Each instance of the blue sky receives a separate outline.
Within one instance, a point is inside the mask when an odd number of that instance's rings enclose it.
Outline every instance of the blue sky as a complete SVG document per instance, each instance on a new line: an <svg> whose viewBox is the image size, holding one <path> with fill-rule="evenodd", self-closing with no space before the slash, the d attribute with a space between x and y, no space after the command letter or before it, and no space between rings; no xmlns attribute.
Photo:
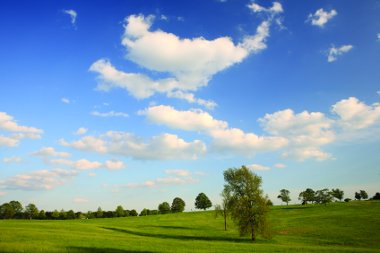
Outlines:
<svg viewBox="0 0 380 253"><path fill-rule="evenodd" d="M94 210L99 206L110 211L120 204L127 209L157 208L158 204L178 196L185 200L188 210L194 209L194 198L202 191L216 204L223 186L223 170L246 165L263 178L263 189L276 204L279 190L285 188L290 190L293 204L297 202L298 193L305 189L342 188L346 197L353 198L354 192L364 188L371 196L379 190L380 78L380 1L245 1L241 0L163 1L112 1L7 1L2 4L0 62L2 73L0 77L0 203L16 199L25 204L32 202L42 209L49 210L57 209Z"/></svg>

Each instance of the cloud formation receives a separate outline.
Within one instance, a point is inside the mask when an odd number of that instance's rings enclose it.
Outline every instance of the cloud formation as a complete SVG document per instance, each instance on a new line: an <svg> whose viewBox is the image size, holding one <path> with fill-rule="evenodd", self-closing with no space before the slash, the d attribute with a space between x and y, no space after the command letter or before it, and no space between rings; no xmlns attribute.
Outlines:
<svg viewBox="0 0 380 253"><path fill-rule="evenodd" d="M88 129L83 127L80 127L80 129L79 127L75 133L77 135L82 135L86 133L87 133Z"/></svg>
<svg viewBox="0 0 380 253"><path fill-rule="evenodd" d="M332 46L328 51L328 59L327 57L328 62L333 62L337 60L337 57L346 53L353 49L353 46L351 45L343 45L343 46L336 48L338 47Z"/></svg>
<svg viewBox="0 0 380 253"><path fill-rule="evenodd" d="M307 22L311 22L312 25L317 26L323 28L327 22L337 15L337 11L334 9L333 8L330 12L326 11L322 8L320 9L319 9L313 14L309 14L307 21Z"/></svg>
<svg viewBox="0 0 380 253"><path fill-rule="evenodd" d="M22 158L20 157L15 156L13 157L4 157L3 160L4 163L18 163L22 161Z"/></svg>
<svg viewBox="0 0 380 253"><path fill-rule="evenodd" d="M252 165L247 165L247 168L251 170L262 171L266 171L271 169L272 168L263 165L257 164L250 164Z"/></svg>
<svg viewBox="0 0 380 253"><path fill-rule="evenodd" d="M108 111L110 112L102 112L94 111L90 113L92 114L91 115L99 117L128 117L130 116L126 113L122 112Z"/></svg>
<svg viewBox="0 0 380 253"><path fill-rule="evenodd" d="M77 12L74 10L71 9L67 10L63 10L63 14L64 13L70 16L71 21L72 25L74 25L75 27L77 16Z"/></svg>
<svg viewBox="0 0 380 253"><path fill-rule="evenodd" d="M54 157L69 157L70 155L69 153L65 152L58 152L52 147L44 147L39 150L32 153L32 155L36 156L47 157L53 156Z"/></svg>
<svg viewBox="0 0 380 253"><path fill-rule="evenodd" d="M7 135L8 136L0 135L0 146L13 147L17 146L22 139L40 139L43 132L43 130L37 128L19 125L14 119L12 116L4 112L0 112L0 129L11 134Z"/></svg>
<svg viewBox="0 0 380 253"><path fill-rule="evenodd" d="M204 143L199 140L195 140L191 142L187 142L176 135L170 134L163 134L151 137L148 141L127 132L122 132L110 131L98 137L92 136L86 136L76 141L70 142L64 140L60 140L61 145L74 148L79 150L88 151L104 154L109 154L125 156L140 160L167 160L196 159L207 151Z"/></svg>

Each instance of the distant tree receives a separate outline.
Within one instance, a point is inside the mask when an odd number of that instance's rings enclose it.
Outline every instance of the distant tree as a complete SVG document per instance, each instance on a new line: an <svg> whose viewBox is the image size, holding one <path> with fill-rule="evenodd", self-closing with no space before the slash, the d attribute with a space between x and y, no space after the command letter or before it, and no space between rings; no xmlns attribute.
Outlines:
<svg viewBox="0 0 380 253"><path fill-rule="evenodd" d="M79 211L75 213L76 218L79 219L85 219L85 215L81 212Z"/></svg>
<svg viewBox="0 0 380 253"><path fill-rule="evenodd" d="M123 217L125 216L125 212L123 207L120 205L118 206L117 207L115 213L116 213L116 217Z"/></svg>
<svg viewBox="0 0 380 253"><path fill-rule="evenodd" d="M52 215L51 215L53 219L59 219L60 214L58 210L54 210L52 213Z"/></svg>
<svg viewBox="0 0 380 253"><path fill-rule="evenodd" d="M134 209L133 208L130 212L130 216L138 216L138 214L136 210Z"/></svg>
<svg viewBox="0 0 380 253"><path fill-rule="evenodd" d="M273 202L267 197L267 204L266 202L267 206L273 206Z"/></svg>
<svg viewBox="0 0 380 253"><path fill-rule="evenodd" d="M158 215L158 210L149 210L148 216L149 215Z"/></svg>
<svg viewBox="0 0 380 253"><path fill-rule="evenodd" d="M96 214L96 218L102 218L103 216L103 209L102 211L101 207L98 207Z"/></svg>
<svg viewBox="0 0 380 253"><path fill-rule="evenodd" d="M301 200L302 204L306 204L305 205L309 202L313 203L315 200L315 194L314 190L310 189L312 188L307 188L306 190L301 192L299 195L299 200Z"/></svg>
<svg viewBox="0 0 380 253"><path fill-rule="evenodd" d="M18 201L13 201L15 200L9 202L10 206L11 205L15 212L15 217L18 218L22 218L23 214L23 208L22 204Z"/></svg>
<svg viewBox="0 0 380 253"><path fill-rule="evenodd" d="M63 220L67 219L67 214L65 210L64 209L60 209L62 210L59 212L59 217L62 221Z"/></svg>
<svg viewBox="0 0 380 253"><path fill-rule="evenodd" d="M368 193L367 195L366 191L362 190L360 190L361 199L368 199Z"/></svg>
<svg viewBox="0 0 380 253"><path fill-rule="evenodd" d="M95 214L91 211L88 211L86 215L87 220L88 219L92 219L95 218Z"/></svg>
<svg viewBox="0 0 380 253"><path fill-rule="evenodd" d="M341 190L337 188L338 189L332 189L331 194L334 198L340 201L342 201L344 194L345 193Z"/></svg>
<svg viewBox="0 0 380 253"><path fill-rule="evenodd" d="M171 212L175 213L179 212L183 212L185 207L185 203L181 198L177 197L175 199L174 197L171 207Z"/></svg>
<svg viewBox="0 0 380 253"><path fill-rule="evenodd" d="M75 219L76 217L75 212L73 210L69 210L66 214L66 219Z"/></svg>
<svg viewBox="0 0 380 253"><path fill-rule="evenodd" d="M380 194L378 191L372 198L372 200L380 200Z"/></svg>
<svg viewBox="0 0 380 253"><path fill-rule="evenodd" d="M35 204L29 203L31 204L28 204L25 208L25 214L27 218L32 219L37 218L39 213L38 209Z"/></svg>
<svg viewBox="0 0 380 253"><path fill-rule="evenodd" d="M124 210L125 216L126 217L130 216L130 210Z"/></svg>
<svg viewBox="0 0 380 253"><path fill-rule="evenodd" d="M166 214L171 212L170 206L168 202L164 202L160 204L159 203L158 209L160 214Z"/></svg>
<svg viewBox="0 0 380 253"><path fill-rule="evenodd" d="M0 218L5 219L10 219L14 217L16 213L14 209L11 204L7 203L5 203L0 206Z"/></svg>
<svg viewBox="0 0 380 253"><path fill-rule="evenodd" d="M289 197L290 191L286 189L281 189L280 192L280 194L276 197L282 200L281 201L286 203L288 206L288 204L291 200L290 195Z"/></svg>
<svg viewBox="0 0 380 253"><path fill-rule="evenodd" d="M140 212L139 216L147 216L149 214L149 210L145 208Z"/></svg>
<svg viewBox="0 0 380 253"><path fill-rule="evenodd" d="M212 205L212 204L208 197L203 193L199 193L195 200L195 208L197 209L201 209L205 210L211 207Z"/></svg>
<svg viewBox="0 0 380 253"><path fill-rule="evenodd" d="M352 200L350 198L346 198L345 197L344 202L350 202Z"/></svg>
<svg viewBox="0 0 380 253"><path fill-rule="evenodd" d="M246 167L242 166L241 168L231 168L225 171L224 172L224 179L226 183L224 187L225 191L231 193L231 199L228 205L232 218L238 227L240 235L250 234L252 241L255 241L257 233L260 233L266 236L268 231L267 215L268 209L267 204L267 199L263 196L263 192L261 186L262 181L261 178L252 172Z"/></svg>
<svg viewBox="0 0 380 253"><path fill-rule="evenodd" d="M355 192L355 199L356 199L360 201L362 197L360 193L361 192Z"/></svg>
<svg viewBox="0 0 380 253"><path fill-rule="evenodd" d="M104 211L103 213L103 217L106 218L113 218L114 216L114 212L112 211Z"/></svg>
<svg viewBox="0 0 380 253"><path fill-rule="evenodd" d="M324 189L322 190L317 190L315 193L315 202L317 203L326 205L326 204L331 202L333 198L330 191L328 189Z"/></svg>
<svg viewBox="0 0 380 253"><path fill-rule="evenodd" d="M38 219L43 220L45 220L47 218L46 215L46 214L44 210L40 210L39 214L38 215Z"/></svg>

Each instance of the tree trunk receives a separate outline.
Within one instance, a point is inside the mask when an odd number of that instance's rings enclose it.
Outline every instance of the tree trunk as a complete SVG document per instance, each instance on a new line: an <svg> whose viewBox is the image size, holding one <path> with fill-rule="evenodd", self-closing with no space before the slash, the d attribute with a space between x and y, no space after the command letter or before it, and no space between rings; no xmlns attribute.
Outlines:
<svg viewBox="0 0 380 253"><path fill-rule="evenodd" d="M227 222L226 219L227 221L227 216L225 212L224 213L224 227L226 232L227 228Z"/></svg>
<svg viewBox="0 0 380 253"><path fill-rule="evenodd" d="M255 233L253 223L251 226L251 237L252 241L255 241L256 237L255 239Z"/></svg>

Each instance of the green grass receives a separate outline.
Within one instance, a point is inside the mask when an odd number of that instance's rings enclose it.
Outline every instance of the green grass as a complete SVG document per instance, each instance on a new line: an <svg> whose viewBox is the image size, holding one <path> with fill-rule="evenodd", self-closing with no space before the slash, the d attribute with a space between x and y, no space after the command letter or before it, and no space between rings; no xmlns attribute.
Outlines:
<svg viewBox="0 0 380 253"><path fill-rule="evenodd" d="M267 240L259 237L256 243L252 243L248 237L239 237L236 229L230 220L228 231L224 231L224 226L222 217L215 218L214 212L198 212L141 217L83 220L54 221L24 220L0 220L0 252L114 252L118 253L139 252L286 252L380 252L380 201L363 201L347 203L335 203L324 206L315 205L301 206L297 205L273 207L270 213L270 219L273 229L273 239Z"/></svg>

